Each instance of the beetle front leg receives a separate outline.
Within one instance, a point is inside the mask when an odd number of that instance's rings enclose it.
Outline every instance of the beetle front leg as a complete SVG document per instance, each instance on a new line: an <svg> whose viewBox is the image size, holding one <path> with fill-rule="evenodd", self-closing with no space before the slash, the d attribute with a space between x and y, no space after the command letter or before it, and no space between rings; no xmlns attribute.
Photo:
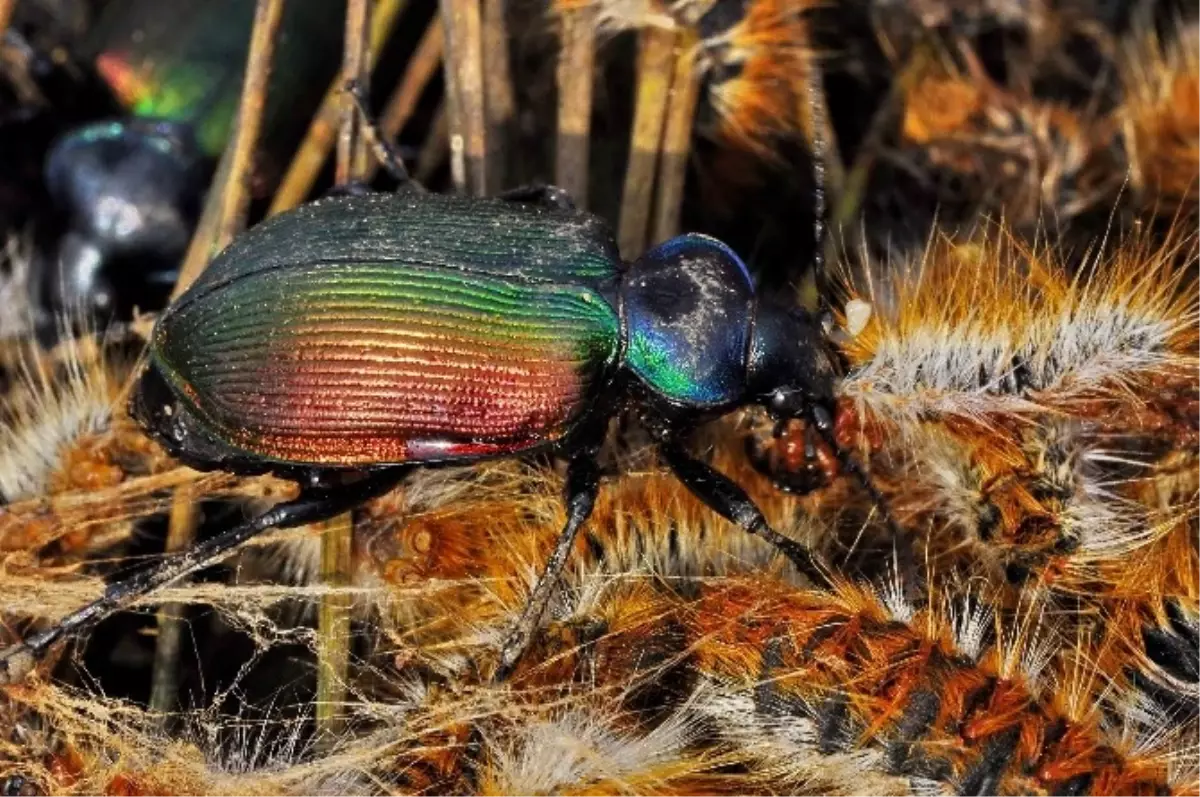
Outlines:
<svg viewBox="0 0 1200 797"><path fill-rule="evenodd" d="M0 653L0 685L11 684L25 677L52 645L67 634L86 629L115 612L129 607L137 599L183 576L214 563L242 543L271 528L290 528L324 520L342 513L391 489L407 474L409 468L401 466L374 473L351 485L332 487L304 488L296 499L282 503L247 521L180 553L168 557L132 576L107 586L102 597L63 618L57 623Z"/></svg>
<svg viewBox="0 0 1200 797"><path fill-rule="evenodd" d="M660 444L660 450L671 469L688 490L713 510L746 531L761 537L787 556L799 570L817 584L828 581L806 547L771 528L762 512L742 488L729 478L689 454L677 439L669 438Z"/></svg>
<svg viewBox="0 0 1200 797"><path fill-rule="evenodd" d="M567 521L519 619L502 646L498 664L492 676L493 683L503 682L512 673L528 646L534 630L539 623L571 551L578 533L592 512L599 488L600 474L594 446L573 456L568 467L566 486Z"/></svg>

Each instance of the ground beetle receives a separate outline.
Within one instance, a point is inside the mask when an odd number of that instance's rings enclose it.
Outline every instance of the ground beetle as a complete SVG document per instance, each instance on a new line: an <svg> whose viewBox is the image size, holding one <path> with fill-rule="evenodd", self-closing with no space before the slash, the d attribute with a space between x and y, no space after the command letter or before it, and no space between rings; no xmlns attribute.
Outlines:
<svg viewBox="0 0 1200 797"><path fill-rule="evenodd" d="M162 316L153 330L148 361L131 398L131 412L172 455L197 469L280 475L300 482L300 496L110 587L102 598L0 655L0 684L21 677L55 640L129 604L134 598L207 564L265 529L307 524L339 514L394 487L412 468L458 464L547 450L567 460L566 525L519 621L502 647L495 680L510 673L530 639L579 530L593 508L600 480L596 459L611 417L628 407L637 408L667 464L690 491L725 518L774 544L806 573L820 577L806 548L769 527L761 511L739 486L687 452L686 438L702 421L756 403L780 421L803 417L835 448L833 429L835 366L819 325L805 313L755 297L749 272L731 248L705 235L685 234L656 247L625 269L609 227L596 216L576 210L561 188L525 188L487 199L428 194L411 183L396 194L354 192L313 202L260 224L236 239Z"/></svg>

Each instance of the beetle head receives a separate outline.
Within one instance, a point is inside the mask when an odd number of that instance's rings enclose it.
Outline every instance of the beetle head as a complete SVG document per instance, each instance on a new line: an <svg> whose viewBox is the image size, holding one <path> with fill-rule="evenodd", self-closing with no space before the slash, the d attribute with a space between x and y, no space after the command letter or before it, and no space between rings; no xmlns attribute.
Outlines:
<svg viewBox="0 0 1200 797"><path fill-rule="evenodd" d="M817 322L801 311L791 310L763 302L758 308L748 363L747 384L752 400L764 406L773 419L782 423L794 419L803 419L813 424L819 431L832 433L835 409L834 387L838 375L833 355Z"/></svg>
<svg viewBox="0 0 1200 797"><path fill-rule="evenodd" d="M836 403L834 390L839 374L833 349L827 342L820 323L802 311L785 309L765 303L758 307L748 366L747 383L752 400L763 405L775 421L775 437L780 438L790 420L803 419L836 457L839 467L853 476L871 497L897 540L903 538L903 531L892 514L886 500L857 459L839 444L835 433ZM793 480L789 486L787 477L771 471L765 458L752 456L751 461L756 468L785 489L806 493L811 487ZM819 452L814 449L814 458L819 458Z"/></svg>

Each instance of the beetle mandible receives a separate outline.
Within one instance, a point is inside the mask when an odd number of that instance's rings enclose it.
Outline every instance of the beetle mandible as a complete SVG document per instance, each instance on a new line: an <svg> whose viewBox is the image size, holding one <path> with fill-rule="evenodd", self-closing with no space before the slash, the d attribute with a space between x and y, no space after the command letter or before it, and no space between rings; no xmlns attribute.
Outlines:
<svg viewBox="0 0 1200 797"><path fill-rule="evenodd" d="M667 465L691 492L726 519L774 544L809 576L821 577L806 548L774 530L740 486L688 453L687 437L700 423L746 405L762 405L778 422L803 418L831 444L882 507L882 498L833 438L835 361L818 324L809 315L756 296L745 264L728 246L708 236L685 234L653 248L626 268L609 227L595 215L577 210L560 188L524 188L486 199L430 194L412 183L393 194L353 192L325 198L267 220L238 237L160 317L150 337L148 361L131 396L130 411L173 456L194 468L248 474L269 472L300 482L301 495L108 588L103 597L0 654L0 684L22 677L56 640L126 605L139 596L209 563L266 529L298 526L326 519L390 490L412 470L548 451L566 460L566 524L520 618L503 645L493 679L504 680L525 650L579 531L593 508L600 480L596 459L611 417L630 406L639 412ZM384 163L405 178L401 162Z"/></svg>

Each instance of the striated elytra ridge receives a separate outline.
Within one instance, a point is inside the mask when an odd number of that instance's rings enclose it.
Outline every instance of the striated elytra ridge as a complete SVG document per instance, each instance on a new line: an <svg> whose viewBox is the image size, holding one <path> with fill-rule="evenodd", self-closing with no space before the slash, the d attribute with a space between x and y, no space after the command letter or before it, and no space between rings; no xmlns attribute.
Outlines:
<svg viewBox="0 0 1200 797"><path fill-rule="evenodd" d="M333 466L432 461L516 452L560 439L587 408L594 384L614 367L621 327L613 303L621 263L610 231L595 217L512 202L431 195L399 194L322 200L267 221L238 238L162 318L152 342L151 361L193 406L187 408L221 437L251 455L280 462Z"/></svg>

